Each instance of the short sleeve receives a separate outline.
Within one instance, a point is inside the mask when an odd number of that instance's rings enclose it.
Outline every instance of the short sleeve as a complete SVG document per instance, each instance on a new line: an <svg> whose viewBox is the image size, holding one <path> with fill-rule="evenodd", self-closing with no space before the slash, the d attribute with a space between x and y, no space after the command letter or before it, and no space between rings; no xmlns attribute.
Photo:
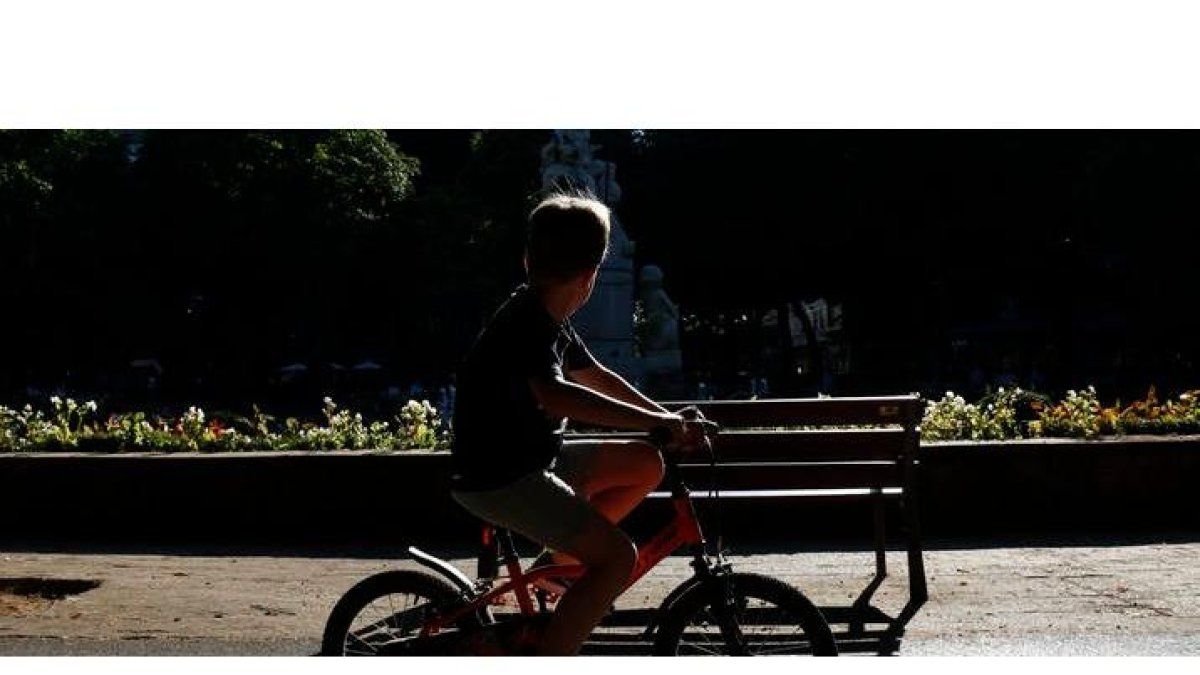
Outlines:
<svg viewBox="0 0 1200 675"><path fill-rule="evenodd" d="M577 371L596 366L598 362L590 352L583 341L572 326L568 325L567 330L569 341L564 355L565 367L567 371Z"/></svg>
<svg viewBox="0 0 1200 675"><path fill-rule="evenodd" d="M557 327L545 322L527 326L524 334L515 342L511 353L516 357L510 367L515 368L522 379L533 377L541 377L553 379L562 377L562 364L556 349Z"/></svg>

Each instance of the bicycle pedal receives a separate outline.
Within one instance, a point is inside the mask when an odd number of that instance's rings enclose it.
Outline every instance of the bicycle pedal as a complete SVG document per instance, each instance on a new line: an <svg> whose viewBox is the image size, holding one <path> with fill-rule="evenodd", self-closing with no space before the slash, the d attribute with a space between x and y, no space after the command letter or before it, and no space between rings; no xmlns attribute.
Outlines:
<svg viewBox="0 0 1200 675"><path fill-rule="evenodd" d="M541 588L535 588L535 596L539 602L543 611L551 605L556 604L561 597L560 594L553 593Z"/></svg>
<svg viewBox="0 0 1200 675"><path fill-rule="evenodd" d="M567 589L567 585L548 579L540 579L531 583L532 586L540 592L548 594L556 599L564 595Z"/></svg>

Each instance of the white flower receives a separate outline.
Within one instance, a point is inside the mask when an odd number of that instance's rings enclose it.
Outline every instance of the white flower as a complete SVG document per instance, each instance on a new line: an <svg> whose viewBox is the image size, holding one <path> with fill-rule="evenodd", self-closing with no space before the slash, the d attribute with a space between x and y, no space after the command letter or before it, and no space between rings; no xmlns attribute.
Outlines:
<svg viewBox="0 0 1200 675"><path fill-rule="evenodd" d="M62 404L62 400L57 396L51 396L50 400L53 405L58 406Z"/></svg>

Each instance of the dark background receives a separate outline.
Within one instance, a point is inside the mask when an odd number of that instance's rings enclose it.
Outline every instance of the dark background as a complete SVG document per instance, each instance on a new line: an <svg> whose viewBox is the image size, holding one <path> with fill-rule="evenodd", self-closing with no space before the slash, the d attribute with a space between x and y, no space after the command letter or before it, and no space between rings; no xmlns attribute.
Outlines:
<svg viewBox="0 0 1200 675"><path fill-rule="evenodd" d="M771 395L922 393L938 397L948 388L974 397L999 384L1016 384L1052 395L1094 384L1105 403L1142 397L1153 384L1162 396L1197 387L1196 260L1200 135L1185 132L775 131L593 130L598 157L615 162L624 197L615 210L637 248L636 263L662 266L667 290L685 314L683 345L688 392L702 380L718 396L747 395L747 378L767 377ZM316 417L325 393L371 412L391 405L386 392L429 395L448 382L459 358L493 308L521 278L519 259L525 215L538 196L540 149L549 131L0 131L0 336L0 403L44 405L53 393L96 399L109 409L187 406L244 411L251 405ZM772 310L818 297L843 307L843 328L819 347L792 346L761 321ZM295 362L310 369L288 380L279 369ZM831 365L832 350L847 356L845 368ZM155 360L163 370L132 366L134 360ZM354 370L369 359L382 370Z"/></svg>

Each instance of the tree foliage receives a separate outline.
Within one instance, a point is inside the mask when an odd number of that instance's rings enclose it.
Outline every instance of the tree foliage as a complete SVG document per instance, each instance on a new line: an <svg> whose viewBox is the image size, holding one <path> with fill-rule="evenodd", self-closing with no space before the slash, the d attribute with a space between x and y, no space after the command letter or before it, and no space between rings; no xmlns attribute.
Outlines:
<svg viewBox="0 0 1200 675"><path fill-rule="evenodd" d="M120 390L131 359L157 358L167 369L163 384L193 403L263 400L264 386L283 364L302 361L317 370L371 359L385 364L396 378L441 380L448 376L490 312L521 277L520 256L526 215L539 191L539 151L550 135L544 130L59 131L0 131L0 297L8 312L0 364L0 390L21 394L26 385L98 392ZM789 302L824 297L844 305L847 338L856 344L855 365L873 391L908 390L949 362L949 345L987 335L1053 347L1045 357L1068 387L1073 373L1120 373L1134 359L1164 387L1195 372L1197 313L1190 311L1197 235L1192 185L1200 165L1200 136L1173 133L825 132L784 131L601 130L592 133L598 157L615 162L623 195L616 212L637 246L637 263L663 267L668 291L687 314L762 317ZM1124 382L1096 380L1107 391L1124 392ZM1136 392L1152 382L1137 378L1127 383Z"/></svg>

